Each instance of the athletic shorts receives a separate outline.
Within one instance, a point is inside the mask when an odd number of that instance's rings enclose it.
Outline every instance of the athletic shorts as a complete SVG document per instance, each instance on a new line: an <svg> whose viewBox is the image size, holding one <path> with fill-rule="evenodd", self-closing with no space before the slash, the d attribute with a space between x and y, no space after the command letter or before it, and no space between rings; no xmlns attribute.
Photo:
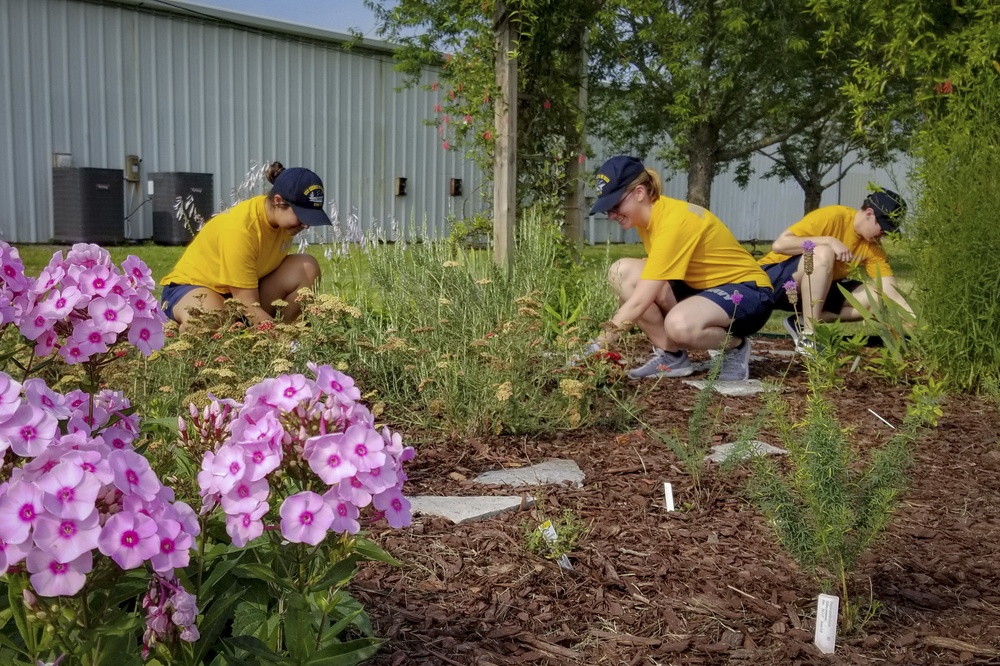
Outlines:
<svg viewBox="0 0 1000 666"><path fill-rule="evenodd" d="M206 288L199 285L181 284L171 283L163 287L161 295L161 308L166 315L171 319L177 321L173 315L173 310L176 305L186 294L195 289ZM224 299L232 298L231 294L222 294Z"/></svg>
<svg viewBox="0 0 1000 666"><path fill-rule="evenodd" d="M762 266L774 286L774 309L786 311L795 311L796 307L791 304L784 288L785 283L793 279L793 275L797 271L801 257L795 256L781 262ZM823 311L839 315L846 302L846 298L838 286L843 286L848 292L852 292L863 284L859 280L842 279L832 283L823 303Z"/></svg>
<svg viewBox="0 0 1000 666"><path fill-rule="evenodd" d="M670 286L678 303L692 296L701 296L717 304L734 318L730 331L736 337L747 337L759 331L768 320L773 309L772 303L773 297L772 288L762 287L753 282L733 283L720 285L705 289L696 289L681 280L670 280ZM736 291L742 296L738 305L733 304L733 295Z"/></svg>

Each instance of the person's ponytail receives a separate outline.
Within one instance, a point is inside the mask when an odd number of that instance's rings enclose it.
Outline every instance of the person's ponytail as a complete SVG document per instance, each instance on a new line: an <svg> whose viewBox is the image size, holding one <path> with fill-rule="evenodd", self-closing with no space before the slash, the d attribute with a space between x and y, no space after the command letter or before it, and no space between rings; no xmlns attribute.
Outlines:
<svg viewBox="0 0 1000 666"><path fill-rule="evenodd" d="M268 182L273 184L277 178L286 168L279 162L276 161L270 164L265 174L265 177Z"/></svg>

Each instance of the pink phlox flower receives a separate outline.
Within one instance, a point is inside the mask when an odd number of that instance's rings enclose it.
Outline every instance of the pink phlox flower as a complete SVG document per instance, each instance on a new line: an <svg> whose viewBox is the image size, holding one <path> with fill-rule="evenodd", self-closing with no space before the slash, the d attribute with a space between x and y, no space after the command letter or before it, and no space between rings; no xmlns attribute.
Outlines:
<svg viewBox="0 0 1000 666"><path fill-rule="evenodd" d="M246 513L226 516L226 530L230 537L234 546L243 547L249 542L257 538L263 533L264 527L262 520L269 510L268 502L262 502L251 511Z"/></svg>
<svg viewBox="0 0 1000 666"><path fill-rule="evenodd" d="M104 338L104 333L90 320L80 320L74 327L72 335L67 339L66 345L78 345L84 355L91 356L105 353L109 350ZM118 334L111 333L114 339Z"/></svg>
<svg viewBox="0 0 1000 666"><path fill-rule="evenodd" d="M54 351L58 336L55 331L49 330L44 333L38 338L37 343L34 349L34 354L40 358L46 358Z"/></svg>
<svg viewBox="0 0 1000 666"><path fill-rule="evenodd" d="M245 478L250 481L259 481L279 467L282 459L281 448L272 444L270 440L259 440L251 442L244 442L238 445L244 452L244 460L246 465Z"/></svg>
<svg viewBox="0 0 1000 666"><path fill-rule="evenodd" d="M271 449L280 451L285 432L273 408L265 405L259 405L255 407L241 409L238 417L232 422L231 429L232 440L244 444L255 442L265 443Z"/></svg>
<svg viewBox="0 0 1000 666"><path fill-rule="evenodd" d="M129 255L122 263L121 267L123 272L128 278L130 283L135 287L142 287L148 290L153 290L157 286L153 278L151 269L138 257L134 255Z"/></svg>
<svg viewBox="0 0 1000 666"><path fill-rule="evenodd" d="M85 583L87 574L92 570L93 562L93 557L90 551L83 554L73 561L66 563L60 563L51 555L39 549L34 549L27 556L26 560L28 570L31 574L30 579L31 584L36 593L44 597L70 596L74 595L82 589Z"/></svg>
<svg viewBox="0 0 1000 666"><path fill-rule="evenodd" d="M167 605L172 608L171 618L174 623L179 626L190 626L194 624L198 614L198 610L196 604L196 599L193 594L188 593L182 588L178 584L174 590L174 592Z"/></svg>
<svg viewBox="0 0 1000 666"><path fill-rule="evenodd" d="M77 389L65 395L68 404L71 409L76 410L81 408L89 402L89 394L81 390Z"/></svg>
<svg viewBox="0 0 1000 666"><path fill-rule="evenodd" d="M281 518L280 529L284 538L293 543L305 543L311 545L317 545L325 536L333 520L333 510L321 496L311 491L304 491L290 496L284 500L279 510Z"/></svg>
<svg viewBox="0 0 1000 666"><path fill-rule="evenodd" d="M138 317L133 319L128 331L128 342L134 346L145 356L151 356L156 351L163 347L165 338L163 324L158 319L150 317Z"/></svg>
<svg viewBox="0 0 1000 666"><path fill-rule="evenodd" d="M100 451L94 450L72 450L61 456L64 462L73 464L79 467L85 472L92 474L98 480L102 486L113 483L114 474L111 469L110 464L106 458ZM67 437L65 435L60 442L64 444Z"/></svg>
<svg viewBox="0 0 1000 666"><path fill-rule="evenodd" d="M115 487L125 494L135 494L145 500L153 500L160 488L161 484L156 475L150 467L149 463L142 455L130 450L114 450L109 454L108 459L114 476L113 481Z"/></svg>
<svg viewBox="0 0 1000 666"><path fill-rule="evenodd" d="M361 392L356 386L352 377L334 369L330 365L316 366L313 362L308 366L316 375L316 382L323 392L334 397L346 407L350 407L361 398Z"/></svg>
<svg viewBox="0 0 1000 666"><path fill-rule="evenodd" d="M349 458L349 442L345 433L335 433L310 438L307 442L303 452L313 472L328 485L332 485L355 475L359 470Z"/></svg>
<svg viewBox="0 0 1000 666"><path fill-rule="evenodd" d="M172 573L174 568L183 568L188 565L190 558L190 551L193 541L192 536L183 530L183 526L177 521L166 519L157 522L157 536L159 540L159 549L151 558L152 568L158 573Z"/></svg>
<svg viewBox="0 0 1000 666"><path fill-rule="evenodd" d="M9 544L0 538L0 576L4 573L11 567L21 562L32 549L32 543L30 539L20 544Z"/></svg>
<svg viewBox="0 0 1000 666"><path fill-rule="evenodd" d="M250 398L254 388L260 387L261 394L257 399L261 402L271 405L284 412L292 412L299 404L309 401L315 394L315 384L299 373L295 375L282 375L278 377L264 382L249 390L247 394L249 404L253 402Z"/></svg>
<svg viewBox="0 0 1000 666"><path fill-rule="evenodd" d="M110 517L101 532L98 542L98 547L101 553L109 557L125 570L137 568L159 551L160 544L157 535L157 523L146 515L122 511Z"/></svg>
<svg viewBox="0 0 1000 666"><path fill-rule="evenodd" d="M78 408L73 411L70 418L66 423L66 429L68 433L75 433L80 432L89 435L100 429L107 423L110 416L107 410L97 405L95 400L92 415L87 407Z"/></svg>
<svg viewBox="0 0 1000 666"><path fill-rule="evenodd" d="M244 477L246 470L245 453L243 449L236 446L227 444L219 448L211 462L211 472L213 479L212 486L216 492L223 494L228 492Z"/></svg>
<svg viewBox="0 0 1000 666"><path fill-rule="evenodd" d="M65 263L69 264L85 269L89 269L99 265L108 266L112 264L110 253L99 245L82 243L78 243L73 245L67 253Z"/></svg>
<svg viewBox="0 0 1000 666"><path fill-rule="evenodd" d="M408 527L411 523L410 503L397 488L392 488L384 492L374 496L373 501L375 508L383 512L387 521L391 527L398 529L404 527Z"/></svg>
<svg viewBox="0 0 1000 666"><path fill-rule="evenodd" d="M113 426L107 428L101 432L100 437L108 446L115 450L132 449L132 443L135 438L135 434L121 427Z"/></svg>
<svg viewBox="0 0 1000 666"><path fill-rule="evenodd" d="M215 453L211 451L206 451L203 455L202 467L197 476L197 480L199 487L199 493L203 501L202 514L210 500L213 507L221 493L218 487L217 478L213 471Z"/></svg>
<svg viewBox="0 0 1000 666"><path fill-rule="evenodd" d="M83 271L77 277L79 287L82 294L93 298L92 302L98 298L105 297L112 293L112 288L116 283L118 278L112 272L108 266L103 265L99 265Z"/></svg>
<svg viewBox="0 0 1000 666"><path fill-rule="evenodd" d="M336 491L338 496L356 506L360 509L369 505L372 501L372 495L358 478L355 476L340 483L336 487Z"/></svg>
<svg viewBox="0 0 1000 666"><path fill-rule="evenodd" d="M0 424L15 413L21 405L21 393L22 385L5 373L0 372ZM0 452L7 448L0 442Z"/></svg>
<svg viewBox="0 0 1000 666"><path fill-rule="evenodd" d="M36 545L54 558L57 562L66 563L73 561L97 547L97 541L101 531L98 512L92 508L89 514L83 518L69 517L58 517L44 514L40 515L34 528L33 539Z"/></svg>
<svg viewBox="0 0 1000 666"><path fill-rule="evenodd" d="M31 283L25 272L24 266L17 249L3 241L0 241L0 278L13 292L22 292L27 290L31 287Z"/></svg>
<svg viewBox="0 0 1000 666"><path fill-rule="evenodd" d="M88 306L88 311L96 326L103 331L118 333L124 332L133 318L133 311L123 297L109 293L106 297L93 299Z"/></svg>
<svg viewBox="0 0 1000 666"><path fill-rule="evenodd" d="M381 467L373 468L367 472L360 472L356 475L358 479L372 495L377 495L397 485L397 473L395 468L389 465Z"/></svg>
<svg viewBox="0 0 1000 666"><path fill-rule="evenodd" d="M27 540L36 520L44 511L42 504L42 491L33 483L26 481L12 481L7 487L0 499L0 536L7 544L21 544Z"/></svg>
<svg viewBox="0 0 1000 666"><path fill-rule="evenodd" d="M33 292L40 296L57 287L66 275L65 269L61 262L55 263L51 262L41 271L32 288Z"/></svg>
<svg viewBox="0 0 1000 666"><path fill-rule="evenodd" d="M334 517L330 527L330 531L340 534L344 533L357 534L360 530L358 519L360 513L358 507L340 497L335 488L331 489L323 495L324 500L332 507Z"/></svg>
<svg viewBox="0 0 1000 666"><path fill-rule="evenodd" d="M62 462L36 480L35 485L43 491L42 504L46 511L59 518L75 518L81 520L93 513L97 496L102 484L94 474L86 472L74 462Z"/></svg>
<svg viewBox="0 0 1000 666"><path fill-rule="evenodd" d="M85 353L79 344L75 344L71 340L67 340L59 349L59 353L69 365L73 365L87 362L90 357Z"/></svg>
<svg viewBox="0 0 1000 666"><path fill-rule="evenodd" d="M175 501L165 507L163 515L169 519L174 520L180 523L185 531L193 537L199 536L201 529L197 515L193 509L186 503L182 501Z"/></svg>
<svg viewBox="0 0 1000 666"><path fill-rule="evenodd" d="M51 414L58 419L69 419L71 411L67 404L66 397L48 388L44 380L37 378L30 378L25 381L23 385L25 398L28 403Z"/></svg>
<svg viewBox="0 0 1000 666"><path fill-rule="evenodd" d="M793 280L787 280L783 286L784 290L788 293L796 293L798 288L797 283Z"/></svg>
<svg viewBox="0 0 1000 666"><path fill-rule="evenodd" d="M815 251L816 243L810 240L806 240L802 242L802 249L804 254L811 254Z"/></svg>
<svg viewBox="0 0 1000 666"><path fill-rule="evenodd" d="M18 456L33 457L40 455L56 438L58 431L58 421L53 415L28 403L22 403L15 413L0 425L0 440L5 441ZM3 449L7 447L0 444Z"/></svg>
<svg viewBox="0 0 1000 666"><path fill-rule="evenodd" d="M370 411L363 403L357 402L346 409L345 415L348 424L353 424L364 425L369 428L373 428L375 421L374 415Z"/></svg>
<svg viewBox="0 0 1000 666"><path fill-rule="evenodd" d="M75 286L70 285L60 290L53 291L44 301L39 304L39 308L49 317L54 320L63 320L69 316L81 301L85 301L84 304L89 303L89 298L85 298L79 289Z"/></svg>
<svg viewBox="0 0 1000 666"><path fill-rule="evenodd" d="M43 307L35 305L27 315L21 319L18 327L22 335L28 340L35 341L46 332L51 329L57 319L48 315Z"/></svg>
<svg viewBox="0 0 1000 666"><path fill-rule="evenodd" d="M380 467L385 463L386 457L383 450L385 442L376 431L364 424L356 424L348 427L344 434L344 458L359 471L368 471L375 467Z"/></svg>
<svg viewBox="0 0 1000 666"><path fill-rule="evenodd" d="M223 511L227 514L242 514L251 512L257 506L268 499L270 490L267 480L263 478L253 481L244 478L237 482L232 489L222 495L221 504Z"/></svg>

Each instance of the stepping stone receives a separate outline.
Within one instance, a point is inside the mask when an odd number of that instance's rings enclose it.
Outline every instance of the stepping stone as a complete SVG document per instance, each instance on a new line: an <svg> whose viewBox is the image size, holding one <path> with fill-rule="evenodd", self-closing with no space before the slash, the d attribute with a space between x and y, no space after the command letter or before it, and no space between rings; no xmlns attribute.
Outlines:
<svg viewBox="0 0 1000 666"><path fill-rule="evenodd" d="M570 483L576 487L582 487L585 474L574 461L565 459L552 459L539 464L527 467L490 471L479 475L473 481L480 484L499 484L515 487Z"/></svg>
<svg viewBox="0 0 1000 666"><path fill-rule="evenodd" d="M446 496L425 496L409 497L412 513L443 517L457 524L461 524L489 519L508 511L519 509L524 501L525 508L534 505L534 498L517 496L468 496L464 497Z"/></svg>
<svg viewBox="0 0 1000 666"><path fill-rule="evenodd" d="M745 397L755 395L762 392L764 388L760 380L753 379L744 381L716 381L714 385L714 390L718 393L725 396L730 396ZM707 380L684 380L683 383L703 390L709 383Z"/></svg>
<svg viewBox="0 0 1000 666"><path fill-rule="evenodd" d="M747 459L754 455L784 455L788 453L786 450L779 448L758 440L754 440L749 443L749 446L744 449L739 457L741 461ZM721 444L712 447L713 452L705 457L705 461L713 461L718 463L722 463L730 456L737 446L736 442Z"/></svg>
<svg viewBox="0 0 1000 666"><path fill-rule="evenodd" d="M778 356L787 357L793 357L798 355L798 352L793 350L777 349L767 350L769 354Z"/></svg>
<svg viewBox="0 0 1000 666"><path fill-rule="evenodd" d="M748 359L752 362L757 362L765 360L765 357L752 353ZM719 355L720 351L716 349L711 349L707 351L711 359L713 359ZM701 362L705 364L705 369L708 369L708 364L704 362Z"/></svg>

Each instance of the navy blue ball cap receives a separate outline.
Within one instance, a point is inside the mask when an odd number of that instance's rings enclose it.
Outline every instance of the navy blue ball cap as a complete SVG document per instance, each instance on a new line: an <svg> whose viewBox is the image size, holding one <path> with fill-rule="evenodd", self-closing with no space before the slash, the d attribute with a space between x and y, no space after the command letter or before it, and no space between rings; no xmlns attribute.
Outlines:
<svg viewBox="0 0 1000 666"><path fill-rule="evenodd" d="M905 201L895 192L886 189L882 189L868 195L864 202L874 213L877 221L884 232L888 233L895 232L901 224L907 208Z"/></svg>
<svg viewBox="0 0 1000 666"><path fill-rule="evenodd" d="M332 225L331 221L324 209L325 197L322 180L311 170L299 167L284 169L274 180L271 194L281 195L283 200L291 206L300 222L307 226Z"/></svg>
<svg viewBox="0 0 1000 666"><path fill-rule="evenodd" d="M607 212L617 205L626 192L629 185L646 170L640 160L630 156L615 156L606 161L597 173L595 187L598 197L590 211L591 215Z"/></svg>

